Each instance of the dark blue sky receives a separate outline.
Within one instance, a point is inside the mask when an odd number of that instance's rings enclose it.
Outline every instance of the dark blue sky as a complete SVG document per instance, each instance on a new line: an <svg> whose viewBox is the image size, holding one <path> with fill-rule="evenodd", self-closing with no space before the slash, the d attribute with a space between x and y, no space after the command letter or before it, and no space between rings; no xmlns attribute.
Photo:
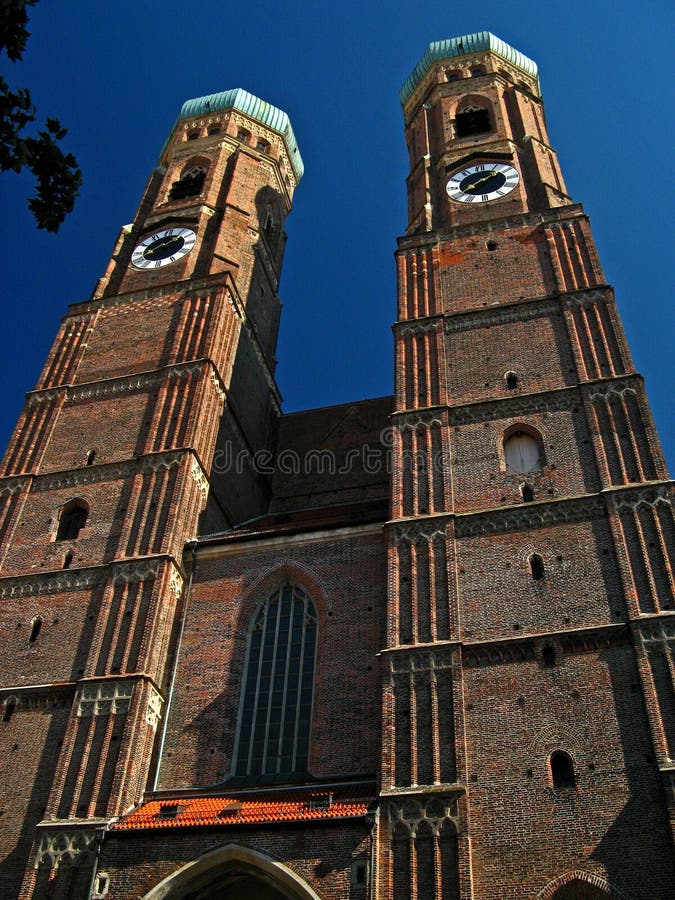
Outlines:
<svg viewBox="0 0 675 900"><path fill-rule="evenodd" d="M76 209L56 236L38 232L24 204L30 185L22 176L1 175L4 347L0 367L4 403L0 416L0 442L6 443L27 391L33 387L67 303L87 299L107 260L120 226L131 221L145 183L184 99L241 86L288 112L307 168L287 228L289 238L281 293L284 303L277 372L287 411L382 395L392 392L392 324L395 314L394 239L405 230L407 165L398 90L430 41L487 29L538 62L549 127L572 196L588 211L608 281L613 284L637 369L644 374L657 425L672 468L675 461L675 427L672 414L672 339L675 322L670 287L673 125L670 69L674 16L671 2L610 0L452 4L445 2L330 3L254 0L241 4L203 0L199 3L68 0L44 0L31 11L31 36L23 63L0 63L0 71L13 86L30 85L39 112L58 116L69 129L67 147L77 154L86 179Z"/></svg>

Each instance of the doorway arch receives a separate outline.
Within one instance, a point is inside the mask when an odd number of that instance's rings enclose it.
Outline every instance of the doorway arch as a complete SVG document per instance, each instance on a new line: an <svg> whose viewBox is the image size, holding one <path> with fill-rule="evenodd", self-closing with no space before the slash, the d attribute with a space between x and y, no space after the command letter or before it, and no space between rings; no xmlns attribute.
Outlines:
<svg viewBox="0 0 675 900"><path fill-rule="evenodd" d="M629 900L626 895L615 888L602 877L582 871L569 872L554 879L545 886L536 896L536 900Z"/></svg>
<svg viewBox="0 0 675 900"><path fill-rule="evenodd" d="M321 900L307 883L285 865L260 852L234 844L229 844L206 853L168 876L143 896L143 900L236 900L241 897L254 897L258 900Z"/></svg>

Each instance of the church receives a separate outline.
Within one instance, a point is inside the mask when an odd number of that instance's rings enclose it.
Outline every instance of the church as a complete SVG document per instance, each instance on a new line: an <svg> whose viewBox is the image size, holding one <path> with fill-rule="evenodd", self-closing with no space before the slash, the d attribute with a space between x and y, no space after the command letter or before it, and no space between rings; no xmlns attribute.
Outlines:
<svg viewBox="0 0 675 900"><path fill-rule="evenodd" d="M9 900L550 900L671 900L675 893L674 494L647 402L582 206L569 196L554 147L550 146L536 63L491 33L480 32L431 43L399 92L409 156L407 229L396 244L397 298L391 302L395 356L393 395L284 415L275 375L285 223L304 169L287 113L240 88L185 101L130 225L123 226L91 298L69 306L35 389L29 393L0 471L0 719L0 896Z"/></svg>

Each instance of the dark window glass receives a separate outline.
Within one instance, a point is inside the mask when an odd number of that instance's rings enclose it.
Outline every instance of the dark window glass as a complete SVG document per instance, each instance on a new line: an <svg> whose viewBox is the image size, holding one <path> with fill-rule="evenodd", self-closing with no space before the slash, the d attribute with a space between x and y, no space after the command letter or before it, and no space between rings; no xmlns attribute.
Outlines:
<svg viewBox="0 0 675 900"><path fill-rule="evenodd" d="M554 789L558 790L566 788L571 788L575 786L575 779L573 763L571 757L563 751L555 751L550 758L550 771Z"/></svg>
<svg viewBox="0 0 675 900"><path fill-rule="evenodd" d="M305 772L307 768L316 647L316 612L313 602L299 587L285 585L272 594L256 612L251 623L240 713L239 729L234 770L237 776L286 775L296 772Z"/></svg>
<svg viewBox="0 0 675 900"><path fill-rule="evenodd" d="M474 108L469 108L462 112L458 113L455 120L457 136L461 137L476 134L488 132L491 130L490 116L488 109Z"/></svg>
<svg viewBox="0 0 675 900"><path fill-rule="evenodd" d="M529 559L532 578L535 580L540 580L544 578L545 574L544 565L542 557L537 554L533 554Z"/></svg>
<svg viewBox="0 0 675 900"><path fill-rule="evenodd" d="M14 698L10 698L4 702L3 722L9 722L13 715L16 707L16 701Z"/></svg>
<svg viewBox="0 0 675 900"><path fill-rule="evenodd" d="M29 643L34 643L37 639L40 633L43 621L41 617L38 616L33 620L32 625L31 633L29 637Z"/></svg>
<svg viewBox="0 0 675 900"><path fill-rule="evenodd" d="M543 663L545 667L554 667L556 663L556 658L555 649L549 645L544 645L542 652L542 657Z"/></svg>
<svg viewBox="0 0 675 900"><path fill-rule="evenodd" d="M178 200L200 195L204 183L206 172L202 167L196 167L183 175L179 180L173 183L169 195L170 200Z"/></svg>
<svg viewBox="0 0 675 900"><path fill-rule="evenodd" d="M88 508L84 501L75 500L66 505L61 514L56 539L61 540L76 539L87 521L88 513Z"/></svg>

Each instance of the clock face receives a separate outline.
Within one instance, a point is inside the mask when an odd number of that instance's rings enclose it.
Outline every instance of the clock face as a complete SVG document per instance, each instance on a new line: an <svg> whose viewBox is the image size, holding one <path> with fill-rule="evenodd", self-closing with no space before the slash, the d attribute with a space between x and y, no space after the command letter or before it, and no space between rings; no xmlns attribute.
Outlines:
<svg viewBox="0 0 675 900"><path fill-rule="evenodd" d="M144 238L133 251L131 261L133 266L140 269L159 268L171 264L188 254L194 247L196 240L196 234L193 230L183 227L176 227L156 232Z"/></svg>
<svg viewBox="0 0 675 900"><path fill-rule="evenodd" d="M454 201L466 203L491 201L504 196L511 192L519 183L519 173L514 167L505 163L489 162L469 166L454 174L447 183L446 188L449 198Z"/></svg>

